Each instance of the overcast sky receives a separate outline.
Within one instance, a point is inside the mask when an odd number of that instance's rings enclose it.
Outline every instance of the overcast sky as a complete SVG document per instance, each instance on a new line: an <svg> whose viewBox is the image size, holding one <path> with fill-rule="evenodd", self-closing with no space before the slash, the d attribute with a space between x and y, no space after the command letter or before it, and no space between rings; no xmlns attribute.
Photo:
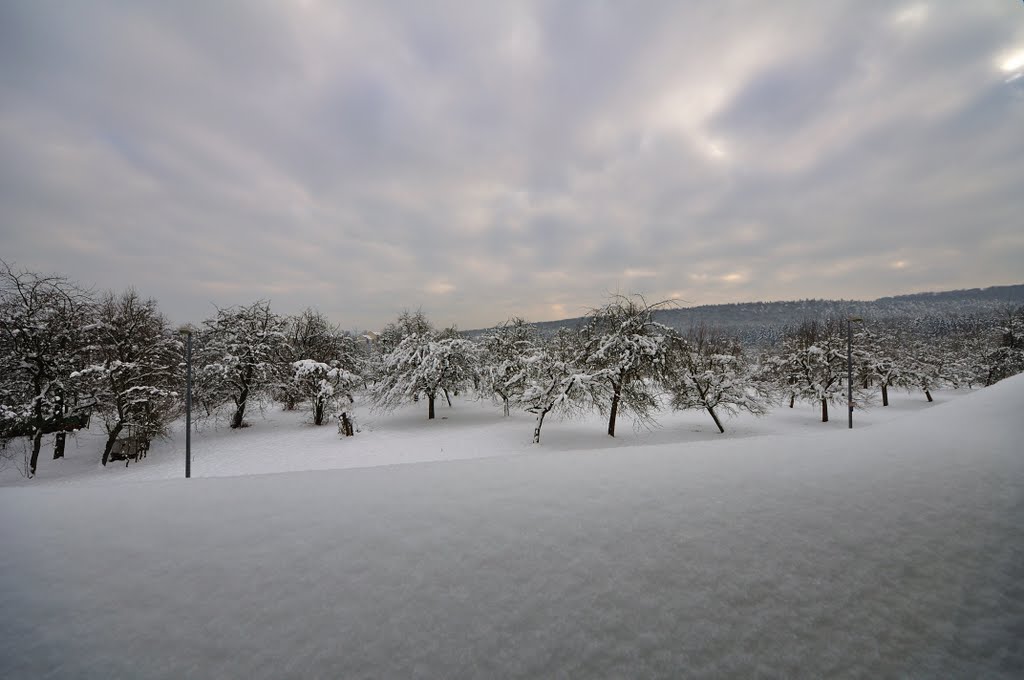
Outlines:
<svg viewBox="0 0 1024 680"><path fill-rule="evenodd" d="M157 299L174 322L202 320L213 308L268 298L280 313L315 305L346 328L378 328L405 308L422 307L435 322L469 328L495 324L514 314L541 321L578 315L614 291L697 304L820 297L868 299L891 294L1024 282L1024 3L1019 0L662 2L188 1L179 2L0 1L0 258L20 268L59 273L98 289L134 288Z"/></svg>

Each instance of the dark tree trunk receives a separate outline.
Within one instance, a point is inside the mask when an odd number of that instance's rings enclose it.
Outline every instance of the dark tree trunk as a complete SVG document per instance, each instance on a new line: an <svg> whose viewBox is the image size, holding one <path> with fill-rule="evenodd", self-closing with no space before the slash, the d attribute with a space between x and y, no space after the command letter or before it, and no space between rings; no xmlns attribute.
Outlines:
<svg viewBox="0 0 1024 680"><path fill-rule="evenodd" d="M244 414L253 377L253 367L247 367L240 381L242 388L239 396L236 400L236 411L232 418L231 429L237 429L243 427L244 421Z"/></svg>
<svg viewBox="0 0 1024 680"><path fill-rule="evenodd" d="M887 406L889 405L887 385L884 381L881 387L883 406Z"/></svg>
<svg viewBox="0 0 1024 680"><path fill-rule="evenodd" d="M708 390L701 387L699 382L695 381L702 403L713 419L721 434L724 433L724 428L713 408L708 402Z"/></svg>
<svg viewBox="0 0 1024 680"><path fill-rule="evenodd" d="M435 419L435 393L432 391L427 392L428 406L428 419Z"/></svg>
<svg viewBox="0 0 1024 680"><path fill-rule="evenodd" d="M65 457L66 433L63 429L57 429L55 432L53 456L53 461ZM62 399L54 412L54 420L53 427L61 428L65 427L67 410L65 406L65 400Z"/></svg>
<svg viewBox="0 0 1024 680"><path fill-rule="evenodd" d="M32 440L32 451L29 466L29 477L33 477L36 473L39 454L41 449L41 442L43 435L42 428L37 428Z"/></svg>
<svg viewBox="0 0 1024 680"><path fill-rule="evenodd" d="M933 402L933 398L928 389L925 389L924 392L927 398L928 403L929 402Z"/></svg>
<svg viewBox="0 0 1024 680"><path fill-rule="evenodd" d="M537 420L535 427L533 439L534 444L540 444L540 438L541 430L546 413L550 410L546 408L541 411L538 415Z"/></svg>
<svg viewBox="0 0 1024 680"><path fill-rule="evenodd" d="M451 409L452 405L449 393L448 393L447 389L443 389L443 391L449 407Z"/></svg>
<svg viewBox="0 0 1024 680"><path fill-rule="evenodd" d="M115 442L123 428L123 423L119 421L109 433L105 444L103 454L101 460L101 464L105 466L109 460L112 449Z"/></svg>
<svg viewBox="0 0 1024 680"><path fill-rule="evenodd" d="M789 408L794 408L795 400L795 393L791 393L789 403Z"/></svg>
<svg viewBox="0 0 1024 680"><path fill-rule="evenodd" d="M608 428L608 434L613 437L615 436L615 427L617 414L621 392L621 385L617 384L613 384L613 391Z"/></svg>
<svg viewBox="0 0 1024 680"><path fill-rule="evenodd" d="M342 412L340 415L341 429L342 433L347 437L350 437L354 435L354 429L351 420L346 412Z"/></svg>
<svg viewBox="0 0 1024 680"><path fill-rule="evenodd" d="M828 403L826 398L822 398L822 422L829 422L828 407Z"/></svg>
<svg viewBox="0 0 1024 680"><path fill-rule="evenodd" d="M713 408L709 406L706 408L713 419L720 432L720 433L724 433L725 430Z"/></svg>
<svg viewBox="0 0 1024 680"><path fill-rule="evenodd" d="M241 428L243 424L244 414L246 407L248 392L248 386L242 390L240 397L236 402L236 410L232 418L232 421L230 427L233 429Z"/></svg>
<svg viewBox="0 0 1024 680"><path fill-rule="evenodd" d="M324 399L318 397L314 399L314 425L319 426L323 425L324 421L324 415L326 403Z"/></svg>
<svg viewBox="0 0 1024 680"><path fill-rule="evenodd" d="M53 459L55 460L60 459L65 457L66 436L66 432L62 430L57 432L55 436Z"/></svg>

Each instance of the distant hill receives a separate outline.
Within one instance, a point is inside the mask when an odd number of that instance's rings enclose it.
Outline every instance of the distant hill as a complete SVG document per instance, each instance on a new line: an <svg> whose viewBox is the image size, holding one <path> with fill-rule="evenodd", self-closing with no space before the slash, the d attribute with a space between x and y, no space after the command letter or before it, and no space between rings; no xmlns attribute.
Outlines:
<svg viewBox="0 0 1024 680"><path fill-rule="evenodd" d="M867 319L912 318L928 318L987 314L1003 306L1024 304L1024 284L912 294L879 298L871 301L810 299L794 301L734 303L660 310L654 315L658 322L681 331L702 324L717 326L737 336L747 344L759 345L772 342L786 327L811 319L853 314ZM552 334L562 327L576 327L584 322L584 317L534 323L543 335ZM466 332L471 336L482 334L486 329Z"/></svg>

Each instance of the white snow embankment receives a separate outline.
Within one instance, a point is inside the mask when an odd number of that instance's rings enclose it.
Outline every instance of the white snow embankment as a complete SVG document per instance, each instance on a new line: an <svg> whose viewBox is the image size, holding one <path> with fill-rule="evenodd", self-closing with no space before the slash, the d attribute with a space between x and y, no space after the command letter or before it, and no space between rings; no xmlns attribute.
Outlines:
<svg viewBox="0 0 1024 680"><path fill-rule="evenodd" d="M1024 445L1024 375L926 411L862 430L723 441L683 447L667 445L348 470L84 487L0 488L0 641L0 677L184 677L662 677L767 675L777 677L1019 677L1024 667Z"/></svg>

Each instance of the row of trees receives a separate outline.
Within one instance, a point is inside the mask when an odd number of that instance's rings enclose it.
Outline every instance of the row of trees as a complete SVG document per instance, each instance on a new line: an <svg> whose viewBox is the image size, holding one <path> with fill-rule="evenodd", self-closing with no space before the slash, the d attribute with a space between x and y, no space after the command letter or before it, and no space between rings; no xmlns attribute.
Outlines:
<svg viewBox="0 0 1024 680"><path fill-rule="evenodd" d="M890 389L919 390L929 402L933 400L931 391L941 386L987 386L1006 377L1024 371L1024 308L1007 306L993 316L959 318L945 324L884 320L867 323L857 320L851 343L855 401L866 403L879 396L882 406L888 406ZM805 322L791 329L767 356L766 367L775 383L788 392L790 407L797 398L821 404L823 422L828 420L828 405L846 400L850 322L842 319L825 319Z"/></svg>
<svg viewBox="0 0 1024 680"><path fill-rule="evenodd" d="M618 415L627 413L635 423L650 424L662 408L705 410L723 433L722 415L742 412L762 415L782 396L792 408L798 400L820 405L822 421L829 421L829 404L845 403L850 390L856 403L865 405L880 395L882 406L888 406L890 389L919 390L929 402L937 386L986 385L1024 370L1024 308L1006 308L996 317L955 320L951 323L882 321L855 324L845 319L811 320L788 329L774 347L758 352L745 352L736 339L713 328L698 326L683 334L653 321L654 312L667 303L648 304L640 297L615 296L607 305L591 311L584 325L543 338L523 319L512 319L471 342L451 329L435 332L422 314L406 314L387 328L369 363L370 394L375 405L386 410L425 394L428 401L428 418L433 418L435 396L471 387L501 403L506 416L513 407L535 414L534 441L538 443L545 418L552 411L567 415L595 410L608 418L607 433L614 437ZM852 368L853 384L848 384L848 368Z"/></svg>
<svg viewBox="0 0 1024 680"><path fill-rule="evenodd" d="M820 404L824 421L830 405L846 401L847 321L832 319L809 321L789 329L769 351L746 352L734 338L707 326L681 333L653 321L654 312L669 303L648 304L642 297L615 296L587 316L584 324L544 337L526 320L514 318L472 339L452 327L437 330L421 312L405 312L378 334L348 335L311 308L293 317L275 314L267 301L222 310L189 330L194 346L194 398L199 418L227 412L231 428L242 428L252 400L274 399L288 409L307 407L317 426L337 418L341 432L352 434L353 391L364 389L374 407L385 412L411 401L425 401L428 419L435 417L435 401L467 390L500 404L506 416L515 408L535 415L533 441L539 442L545 418L552 413L570 415L593 410L607 418L607 433L614 437L620 416L649 425L661 409L702 409L724 431L722 416L743 411L763 415L779 398ZM54 458L63 456L65 434L101 420L107 436L101 460L106 465L118 441L126 437L147 441L162 434L182 410L184 375L182 332L171 328L154 301L130 292L96 295L63 278L16 271L0 267L0 440L26 436L31 440L30 475L36 470L43 435L55 433ZM887 406L889 389L920 389L928 400L937 385L985 385L1024 369L1024 309L1008 309L997 318L959 318L950 324L885 321L857 324L853 357L856 399L863 404L878 392Z"/></svg>
<svg viewBox="0 0 1024 680"><path fill-rule="evenodd" d="M428 420L435 417L435 398L470 389L501 404L506 416L514 407L536 415L533 440L539 443L546 416L553 412L568 415L595 410L607 418L607 434L614 436L619 415L626 415L639 424L652 424L655 415L666 403L677 409L699 408L707 411L723 431L719 413L743 410L760 414L769 408L772 399L766 385L757 378L756 364L749 362L732 339L701 327L683 336L653 320L653 312L666 303L648 304L640 297L615 296L608 304L591 312L582 328L560 330L550 338L542 338L526 320L514 318L473 340L461 336L452 328L436 331L421 313L405 314L384 330L369 359L370 399L379 408L386 411L425 396Z"/></svg>
<svg viewBox="0 0 1024 680"><path fill-rule="evenodd" d="M171 327L154 300L141 298L135 291L95 295L63 277L15 271L5 264L0 267L0 440L4 445L13 438L26 437L30 440L28 474L35 474L44 435L54 434L54 459L64 457L65 435L101 421L107 435L101 459L105 465L114 453L118 440L140 444L131 450L146 450L149 441L166 433L170 423L182 413L185 376L182 332ZM362 380L355 371L362 360L359 343L312 309L290 318L274 314L266 301L260 301L247 306L219 310L199 327L189 329L195 345L194 395L201 416L212 416L228 406L231 428L243 427L246 410L253 399L269 395L293 409L300 403L308 405L316 425L325 422L333 405L346 398L351 403L351 389Z"/></svg>

